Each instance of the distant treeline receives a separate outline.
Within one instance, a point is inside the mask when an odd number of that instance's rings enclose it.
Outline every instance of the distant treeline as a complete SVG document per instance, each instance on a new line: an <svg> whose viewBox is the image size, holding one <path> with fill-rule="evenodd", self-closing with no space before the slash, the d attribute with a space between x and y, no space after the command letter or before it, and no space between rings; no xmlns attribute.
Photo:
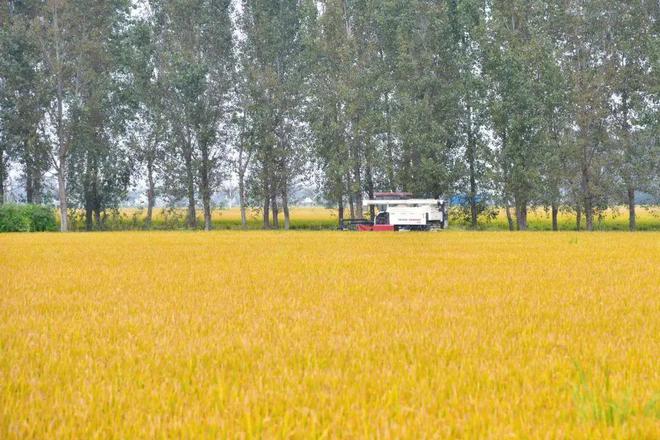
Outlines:
<svg viewBox="0 0 660 440"><path fill-rule="evenodd" d="M125 0L7 0L0 7L0 204L9 180L22 186L25 202L41 204L49 193L59 205L62 231L70 228L69 210L82 213L85 229L99 229L137 184L146 186L145 225L152 224L157 197L172 206L186 205L185 226L198 228L198 206L206 229L213 227L212 198L224 185L236 185L242 209L241 224L248 224L248 207L258 207L262 227L292 227L289 209L293 193L302 186L319 187L319 198L337 207L339 218L363 216L363 198L382 190L401 190L428 197L463 195L467 223L474 228L489 209L482 200L491 200L506 210L509 228L528 229L527 209L543 206L550 214L552 229L559 228L559 212L570 209L588 231L597 227L599 215L612 206L627 205L630 230L636 228L635 195L642 191L657 197L660 193L658 36L660 4L655 0Z"/></svg>

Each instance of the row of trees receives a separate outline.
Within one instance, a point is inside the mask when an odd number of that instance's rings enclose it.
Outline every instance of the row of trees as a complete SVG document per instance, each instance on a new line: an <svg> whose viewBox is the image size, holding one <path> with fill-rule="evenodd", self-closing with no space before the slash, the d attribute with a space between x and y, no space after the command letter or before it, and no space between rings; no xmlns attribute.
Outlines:
<svg viewBox="0 0 660 440"><path fill-rule="evenodd" d="M49 175L56 177L62 230L66 230L68 208L83 208L88 229L102 226L105 211L120 204L132 183L146 182L148 224L158 197L170 204L186 203L188 226L197 227L197 208L202 207L205 229L211 228L212 197L224 180L238 181L243 220L247 206L259 206L265 227L288 227L291 193L302 184L317 184L327 202L339 207L339 218L363 216L363 198L379 190L406 190L424 196L464 194L473 227L485 199L505 207L512 228L527 229L527 208L540 205L552 210L554 227L560 207L571 207L591 230L597 211L626 202L630 212L630 228L635 229L635 195L640 191L659 194L658 99L658 1L652 0L124 0L8 0L0 9L0 179L4 184L11 164L20 171L27 202L42 203Z"/></svg>

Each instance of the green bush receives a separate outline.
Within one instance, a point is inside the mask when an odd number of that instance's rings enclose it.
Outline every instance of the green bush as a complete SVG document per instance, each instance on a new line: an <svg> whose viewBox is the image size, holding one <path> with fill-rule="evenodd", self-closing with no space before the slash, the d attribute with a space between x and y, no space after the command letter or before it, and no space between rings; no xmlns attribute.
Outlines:
<svg viewBox="0 0 660 440"><path fill-rule="evenodd" d="M0 206L0 232L24 232L47 231L53 231L57 229L57 225L54 210L48 207L40 205L31 205L5 204Z"/></svg>

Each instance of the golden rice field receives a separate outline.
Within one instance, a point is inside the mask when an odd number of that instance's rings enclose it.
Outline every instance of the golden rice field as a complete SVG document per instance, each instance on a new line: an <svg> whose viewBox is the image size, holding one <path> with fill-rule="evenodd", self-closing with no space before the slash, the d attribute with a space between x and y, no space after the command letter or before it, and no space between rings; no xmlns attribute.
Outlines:
<svg viewBox="0 0 660 440"><path fill-rule="evenodd" d="M446 438L609 438L660 439L660 233L516 233L444 231L439 233L225 232L128 232L76 234L0 234L0 438Z"/></svg>

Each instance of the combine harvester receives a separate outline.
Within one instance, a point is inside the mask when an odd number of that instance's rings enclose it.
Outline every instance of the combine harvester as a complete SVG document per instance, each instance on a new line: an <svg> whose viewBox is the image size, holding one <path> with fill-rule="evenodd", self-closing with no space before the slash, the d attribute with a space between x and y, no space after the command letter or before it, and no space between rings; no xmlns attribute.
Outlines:
<svg viewBox="0 0 660 440"><path fill-rule="evenodd" d="M362 219L349 219L342 221L341 230L374 231L431 231L444 229L448 226L447 209L445 201L441 199L420 199L412 198L412 193L392 192L374 193L374 200L364 200L363 205L368 206L374 206L378 209L378 213L372 220Z"/></svg>

